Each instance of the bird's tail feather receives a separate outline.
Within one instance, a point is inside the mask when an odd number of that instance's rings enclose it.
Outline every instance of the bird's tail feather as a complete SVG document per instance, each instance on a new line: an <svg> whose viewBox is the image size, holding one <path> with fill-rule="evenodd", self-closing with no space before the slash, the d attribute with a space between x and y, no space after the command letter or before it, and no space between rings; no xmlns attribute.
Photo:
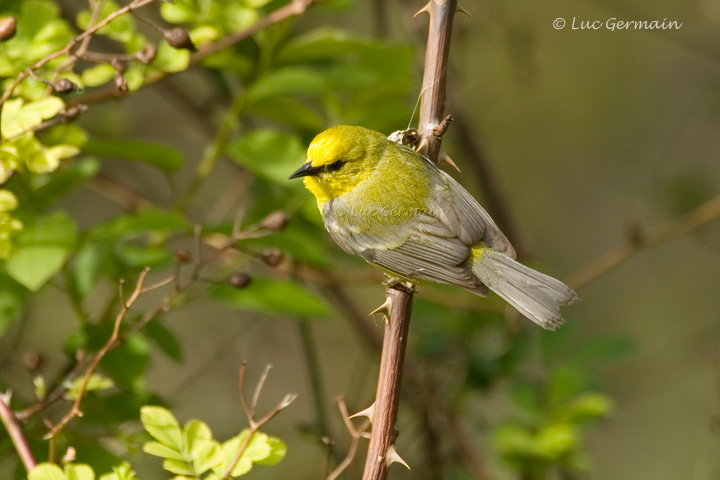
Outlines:
<svg viewBox="0 0 720 480"><path fill-rule="evenodd" d="M525 316L545 329L553 330L564 322L561 315L559 306L574 303L579 300L575 292L559 280L534 270L519 263L505 255L486 247L474 249L472 257L472 270L481 282L509 303Z"/></svg>

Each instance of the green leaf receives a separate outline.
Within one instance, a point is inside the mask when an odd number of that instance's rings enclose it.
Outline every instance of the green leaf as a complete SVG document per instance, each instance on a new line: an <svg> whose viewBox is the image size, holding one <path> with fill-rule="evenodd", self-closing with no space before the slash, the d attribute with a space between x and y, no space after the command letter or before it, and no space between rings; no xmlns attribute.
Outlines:
<svg viewBox="0 0 720 480"><path fill-rule="evenodd" d="M91 242L85 244L77 253L74 258L71 266L72 280L72 286L76 294L82 299L91 294L101 277L109 267L111 257L112 247L108 243L98 242Z"/></svg>
<svg viewBox="0 0 720 480"><path fill-rule="evenodd" d="M254 463L269 466L275 465L281 461L285 456L287 452L287 447L284 442L277 438L268 436L265 440L270 449L270 453L265 458L254 460Z"/></svg>
<svg viewBox="0 0 720 480"><path fill-rule="evenodd" d="M180 475L187 475L192 477L197 478L193 469L191 465L185 460L165 459L163 462L163 468L168 471Z"/></svg>
<svg viewBox="0 0 720 480"><path fill-rule="evenodd" d="M248 113L280 122L301 129L313 132L321 131L326 127L326 120L317 112L310 107L293 98L271 97L255 101L247 106Z"/></svg>
<svg viewBox="0 0 720 480"><path fill-rule="evenodd" d="M134 471L133 471L128 463L125 462L120 465L116 467L113 467L113 471L114 472L102 475L99 480L138 480Z"/></svg>
<svg viewBox="0 0 720 480"><path fill-rule="evenodd" d="M304 63L314 61L326 61L335 59L343 56L355 54L365 51L370 43L366 40L351 36L345 32L330 28L321 28L297 37L286 44L279 54L278 61L286 63Z"/></svg>
<svg viewBox="0 0 720 480"><path fill-rule="evenodd" d="M131 244L127 244L119 247L117 254L122 263L127 266L133 268L155 267L171 261L172 257L171 253L161 246L152 246L148 247Z"/></svg>
<svg viewBox="0 0 720 480"><path fill-rule="evenodd" d="M87 392L92 391L109 389L115 386L112 380L99 374L92 374L89 379L85 391ZM76 400L80 394L80 390L85 380L83 377L78 377L66 385L67 393L72 400Z"/></svg>
<svg viewBox="0 0 720 480"><path fill-rule="evenodd" d="M162 407L156 406L145 406L141 408L141 421L147 432L162 444L173 449L177 452L182 453L182 435L180 426L173 414L168 410Z"/></svg>
<svg viewBox="0 0 720 480"><path fill-rule="evenodd" d="M95 480L95 473L93 469L88 465L84 464L69 464L65 466L66 475L69 480Z"/></svg>
<svg viewBox="0 0 720 480"><path fill-rule="evenodd" d="M80 150L76 147L72 145L57 145L52 147L44 149L44 155L35 158L34 161L28 161L28 167L30 171L40 174L52 172L58 168L62 160L72 157L78 154Z"/></svg>
<svg viewBox="0 0 720 480"><path fill-rule="evenodd" d="M90 154L106 157L136 161L149 164L158 168L169 174L178 170L183 165L183 157L179 152L167 146L151 143L119 139L97 139L93 138L83 145L83 151Z"/></svg>
<svg viewBox="0 0 720 480"><path fill-rule="evenodd" d="M270 97L285 95L318 95L324 90L326 82L323 74L317 70L305 67L287 67L272 72L255 81L250 88L248 92L248 100L252 102Z"/></svg>
<svg viewBox="0 0 720 480"><path fill-rule="evenodd" d="M173 333L168 329L159 321L150 321L143 329L143 331L147 337L155 342L161 350L171 358L179 363L181 363L183 359L182 347Z"/></svg>
<svg viewBox="0 0 720 480"><path fill-rule="evenodd" d="M74 223L64 212L55 212L48 215L35 217L24 221L25 228L16 238L17 250L6 262L6 268L9 275L30 290L37 291L61 268L75 244L76 234Z"/></svg>
<svg viewBox="0 0 720 480"><path fill-rule="evenodd" d="M70 145L80 148L88 141L88 133L75 123L67 123L65 124L58 124L51 128L41 132L38 132L38 135L43 144L50 146L63 144Z"/></svg>
<svg viewBox="0 0 720 480"><path fill-rule="evenodd" d="M328 317L332 308L323 300L296 283L272 280L264 278L253 278L252 282L247 288L237 289L228 285L218 286L211 290L211 296L235 308L255 311L268 314L287 315L292 315L300 317Z"/></svg>
<svg viewBox="0 0 720 480"><path fill-rule="evenodd" d="M68 479L64 472L57 465L50 463L41 463L36 466L30 473L28 476L28 480L68 480Z"/></svg>
<svg viewBox="0 0 720 480"><path fill-rule="evenodd" d="M305 161L305 151L299 137L282 133L274 130L264 129L266 130L256 130L232 143L229 148L229 154L239 163L255 173L271 180L287 185L287 177Z"/></svg>
<svg viewBox="0 0 720 480"><path fill-rule="evenodd" d="M608 396L602 393L588 392L579 395L567 404L559 408L555 416L561 420L578 424L603 418L610 416L614 408L613 400Z"/></svg>
<svg viewBox="0 0 720 480"><path fill-rule="evenodd" d="M87 87L95 87L106 83L115 77L115 70L110 64L102 63L104 64L99 64L84 70L81 75L82 81Z"/></svg>
<svg viewBox="0 0 720 480"><path fill-rule="evenodd" d="M91 236L95 239L103 239L119 237L131 237L140 236L151 232L168 233L187 230L190 226L189 224L180 214L168 212L154 208L148 208L135 214L120 216L109 221L98 225L91 230Z"/></svg>
<svg viewBox="0 0 720 480"><path fill-rule="evenodd" d="M166 459L172 459L182 461L184 462L186 459L184 454L176 450L161 443L157 442L146 442L143 446L143 451L148 454L160 457Z"/></svg>
<svg viewBox="0 0 720 480"><path fill-rule="evenodd" d="M193 468L198 476L207 471L220 465L223 459L220 449L220 445L212 439L212 434L208 426L203 422L196 420L192 420L187 422L183 430L183 437L185 448L189 453L193 463Z"/></svg>
<svg viewBox="0 0 720 480"><path fill-rule="evenodd" d="M63 101L56 97L49 97L25 104L22 99L14 99L5 102L0 120L0 129L4 137L13 137L28 131L34 127L40 124L45 120L53 117L63 109L64 105Z"/></svg>
<svg viewBox="0 0 720 480"><path fill-rule="evenodd" d="M533 456L536 450L535 446L535 442L532 436L527 429L515 424L505 424L497 428L493 434L493 443L495 447L502 455L513 457L519 456L524 457Z"/></svg>
<svg viewBox="0 0 720 480"><path fill-rule="evenodd" d="M169 45L164 39L158 46L156 55L151 65L156 68L169 73L178 72L186 70L189 64L190 56L190 52L185 49L176 49Z"/></svg>
<svg viewBox="0 0 720 480"><path fill-rule="evenodd" d="M0 212L7 212L15 210L18 206L18 202L17 198L14 193L8 190L4 189L0 189Z"/></svg>
<svg viewBox="0 0 720 480"><path fill-rule="evenodd" d="M550 425L540 430L536 437L536 448L539 456L552 460L556 460L565 455L571 454L577 449L579 442L579 433L574 425L565 423Z"/></svg>

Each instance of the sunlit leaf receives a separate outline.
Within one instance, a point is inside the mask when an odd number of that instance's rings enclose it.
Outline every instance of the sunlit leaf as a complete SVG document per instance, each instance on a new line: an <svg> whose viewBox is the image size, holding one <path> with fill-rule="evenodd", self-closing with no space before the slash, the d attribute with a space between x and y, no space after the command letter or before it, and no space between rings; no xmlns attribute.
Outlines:
<svg viewBox="0 0 720 480"><path fill-rule="evenodd" d="M331 308L324 300L295 283L259 278L254 278L252 282L247 288L238 289L228 285L218 286L211 290L211 296L236 308L269 314L292 315L303 317L325 317L330 314Z"/></svg>

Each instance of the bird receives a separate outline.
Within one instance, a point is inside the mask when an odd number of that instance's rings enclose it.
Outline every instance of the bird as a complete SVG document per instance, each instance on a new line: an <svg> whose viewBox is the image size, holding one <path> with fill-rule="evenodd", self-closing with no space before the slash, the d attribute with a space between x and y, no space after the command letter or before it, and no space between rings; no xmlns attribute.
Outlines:
<svg viewBox="0 0 720 480"><path fill-rule="evenodd" d="M314 195L328 233L344 251L359 256L394 279L415 284L428 281L452 285L481 296L487 296L491 290L540 327L551 330L564 323L559 306L575 303L579 298L574 291L559 280L519 263L511 243L476 199L458 182L426 157L406 146L391 140L382 133L361 126L337 125L318 134L309 145L306 160L288 179L303 178L304 187Z"/></svg>

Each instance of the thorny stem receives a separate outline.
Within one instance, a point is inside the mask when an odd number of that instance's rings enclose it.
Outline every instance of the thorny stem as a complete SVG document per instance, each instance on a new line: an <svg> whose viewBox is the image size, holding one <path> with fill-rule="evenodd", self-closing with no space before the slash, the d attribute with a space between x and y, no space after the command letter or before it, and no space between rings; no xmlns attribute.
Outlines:
<svg viewBox="0 0 720 480"><path fill-rule="evenodd" d="M36 462L29 447L24 435L17 422L17 418L10 408L10 393L0 394L0 419L5 427L12 442L27 472L31 472L36 467Z"/></svg>
<svg viewBox="0 0 720 480"><path fill-rule="evenodd" d="M392 460L389 456L398 433L395 427L399 402L403 366L412 307L413 289L388 288L386 293L391 309L384 335L379 376L372 423L372 432L364 469L363 480L384 480L387 476L388 467ZM418 130L427 148L427 157L431 160L437 162L440 149L440 138L434 134L437 127L442 123L445 104L445 87L452 23L457 4L456 0L432 0L421 10L430 14L430 22L425 61L425 70L421 92L422 98L420 110Z"/></svg>
<svg viewBox="0 0 720 480"><path fill-rule="evenodd" d="M371 436L362 480L371 480L386 479L390 463L389 450L393 447L399 432L395 428L400 397L400 391L407 338L411 315L413 294L412 290L403 290L396 288L387 288L387 297L390 301L392 306L390 314L385 326L378 384L373 413Z"/></svg>

